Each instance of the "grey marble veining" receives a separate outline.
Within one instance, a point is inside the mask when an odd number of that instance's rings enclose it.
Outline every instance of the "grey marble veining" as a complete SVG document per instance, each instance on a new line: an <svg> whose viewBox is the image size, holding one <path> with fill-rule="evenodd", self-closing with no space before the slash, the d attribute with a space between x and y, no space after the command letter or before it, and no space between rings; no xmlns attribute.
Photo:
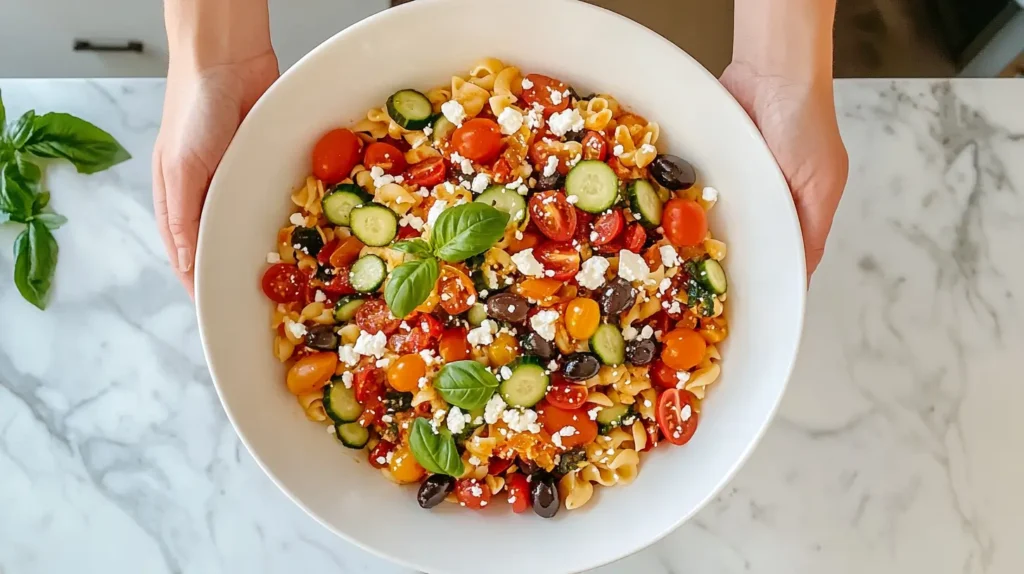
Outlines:
<svg viewBox="0 0 1024 574"><path fill-rule="evenodd" d="M806 334L793 379L778 416L754 455L728 487L693 520L655 545L599 572L1021 573L1024 561L1024 311L1024 81L842 81L836 84L840 121L851 156L851 177L823 263L810 290ZM0 573L323 572L399 572L403 571L348 544L319 527L277 491L241 446L221 410L202 358L192 306L171 276L153 221L148 160L159 121L162 81L0 81L9 115L31 108L72 112L111 130L136 159L106 173L81 178L62 166L48 171L54 207L71 220L58 234L61 255L52 307L41 314L20 299L11 280L13 230L0 226Z"/></svg>

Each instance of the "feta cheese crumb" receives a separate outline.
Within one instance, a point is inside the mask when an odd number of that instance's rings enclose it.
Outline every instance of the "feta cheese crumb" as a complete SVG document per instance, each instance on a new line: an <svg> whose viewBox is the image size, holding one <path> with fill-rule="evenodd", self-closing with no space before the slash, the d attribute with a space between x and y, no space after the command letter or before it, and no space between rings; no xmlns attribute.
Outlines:
<svg viewBox="0 0 1024 574"><path fill-rule="evenodd" d="M266 259L267 264L276 264L281 262L281 258L278 252L268 252Z"/></svg>
<svg viewBox="0 0 1024 574"><path fill-rule="evenodd" d="M584 120L577 109L570 108L563 111L552 114L548 121L548 126L553 134L560 137L571 131L578 131L583 129L584 125Z"/></svg>
<svg viewBox="0 0 1024 574"><path fill-rule="evenodd" d="M510 135L517 132L523 124L524 118L521 112L510 106L503 109L496 120L501 128L501 132L505 135Z"/></svg>
<svg viewBox="0 0 1024 574"><path fill-rule="evenodd" d="M433 131L432 127L428 125L429 126L424 127L422 131L423 131L424 135L429 137L433 132Z"/></svg>
<svg viewBox="0 0 1024 574"><path fill-rule="evenodd" d="M596 420L597 416L599 412L603 408L600 406L596 406L591 409L587 411L588 417L592 420Z"/></svg>
<svg viewBox="0 0 1024 574"><path fill-rule="evenodd" d="M638 333L637 329L631 325L623 328L621 333L624 340L631 341L637 337Z"/></svg>
<svg viewBox="0 0 1024 574"><path fill-rule="evenodd" d="M679 389L683 389L685 385L689 380L691 376L689 372L685 371L679 371L677 374L677 378L678 382L676 386Z"/></svg>
<svg viewBox="0 0 1024 574"><path fill-rule="evenodd" d="M457 152L453 152L450 158L453 164L459 165L464 175L472 175L475 171L472 164L472 161L462 156ZM446 186L449 192L453 192L455 188L446 182Z"/></svg>
<svg viewBox="0 0 1024 574"><path fill-rule="evenodd" d="M468 413L464 413L456 406L452 406L447 417L446 424L449 430L453 434L458 434L462 432L467 424L471 423L471 417Z"/></svg>
<svg viewBox="0 0 1024 574"><path fill-rule="evenodd" d="M448 120L457 126L461 126L466 117L466 112L462 105L457 100L450 100L441 105L441 112Z"/></svg>
<svg viewBox="0 0 1024 574"><path fill-rule="evenodd" d="M326 294L322 291L318 289L317 289L314 296L314 301L317 302L323 302L327 300Z"/></svg>
<svg viewBox="0 0 1024 574"><path fill-rule="evenodd" d="M555 336L555 324L559 317L559 312L552 310L545 310L537 313L531 319L531 325L535 332L547 341L553 341Z"/></svg>
<svg viewBox="0 0 1024 574"><path fill-rule="evenodd" d="M562 101L562 96L561 92L559 92L548 87L550 94L550 98L553 105L558 106Z"/></svg>
<svg viewBox="0 0 1024 574"><path fill-rule="evenodd" d="M642 256L625 249L621 249L619 255L618 276L628 281L643 281L647 279L650 273L650 270Z"/></svg>
<svg viewBox="0 0 1024 574"><path fill-rule="evenodd" d="M545 177L549 177L554 174L557 170L559 162L558 157L553 155L548 157L545 165L543 169L543 174Z"/></svg>
<svg viewBox="0 0 1024 574"><path fill-rule="evenodd" d="M669 307L668 311L672 314L677 314L682 312L681 306L679 301L673 301Z"/></svg>
<svg viewBox="0 0 1024 574"><path fill-rule="evenodd" d="M552 360L548 363L547 367L549 371L554 371L558 369L558 364L556 360Z"/></svg>
<svg viewBox="0 0 1024 574"><path fill-rule="evenodd" d="M290 334L295 338L301 339L306 335L307 331L306 327L302 323L298 322L294 322L289 320L286 325L286 327Z"/></svg>
<svg viewBox="0 0 1024 574"><path fill-rule="evenodd" d="M385 357L385 358L378 359L374 365L378 368L387 368L390 364L390 359Z"/></svg>
<svg viewBox="0 0 1024 574"><path fill-rule="evenodd" d="M676 249L671 245L663 245L658 248L665 268L670 268L678 266L680 262Z"/></svg>
<svg viewBox="0 0 1024 574"><path fill-rule="evenodd" d="M581 286L593 290L599 288L605 281L605 273L610 265L609 261L603 257L595 255L583 262L581 269L576 275L576 279Z"/></svg>
<svg viewBox="0 0 1024 574"><path fill-rule="evenodd" d="M579 197L577 195L569 194L571 195L567 195L566 199L569 204L575 204L579 201Z"/></svg>
<svg viewBox="0 0 1024 574"><path fill-rule="evenodd" d="M468 460L468 464L475 466L479 466L481 462L480 459L475 456L471 456Z"/></svg>
<svg viewBox="0 0 1024 574"><path fill-rule="evenodd" d="M447 201L443 200L436 200L428 212L426 225L432 228L440 215L448 206Z"/></svg>
<svg viewBox="0 0 1024 574"><path fill-rule="evenodd" d="M289 221L292 225L297 226L304 226L305 222L304 216L300 213L294 213L290 215Z"/></svg>
<svg viewBox="0 0 1024 574"><path fill-rule="evenodd" d="M495 424L501 417L506 405L499 393L494 393L485 406L484 417L484 421L488 424Z"/></svg>
<svg viewBox="0 0 1024 574"><path fill-rule="evenodd" d="M653 145L645 143L640 147L638 151L642 153L649 154L657 154L657 149Z"/></svg>
<svg viewBox="0 0 1024 574"><path fill-rule="evenodd" d="M506 409L502 414L501 420L507 424L510 430L521 432L539 433L541 428L539 423L537 423L537 413L531 409Z"/></svg>
<svg viewBox="0 0 1024 574"><path fill-rule="evenodd" d="M360 358L359 354L354 349L353 345L344 345L339 347L338 351L339 359L340 361L349 366L354 366L359 362Z"/></svg>
<svg viewBox="0 0 1024 574"><path fill-rule="evenodd" d="M532 81L527 78L524 77L521 84L523 89L529 89L533 87L534 85Z"/></svg>
<svg viewBox="0 0 1024 574"><path fill-rule="evenodd" d="M512 376L512 370L507 366L502 366L499 372L500 378L503 380L509 380Z"/></svg>
<svg viewBox="0 0 1024 574"><path fill-rule="evenodd" d="M708 186L703 188L702 193L702 199L706 202L717 202L719 194L718 190L712 187Z"/></svg>
<svg viewBox="0 0 1024 574"><path fill-rule="evenodd" d="M478 173L473 179L471 187L473 192L477 193L481 193L486 190L490 183L490 176L484 173Z"/></svg>
<svg viewBox="0 0 1024 574"><path fill-rule="evenodd" d="M520 241L524 239L524 235L521 231L517 230L516 230L514 235L516 240L520 240Z"/></svg>
<svg viewBox="0 0 1024 574"><path fill-rule="evenodd" d="M379 188L395 182L395 178L389 174L386 174L382 168L378 166L375 166L371 168L370 172L375 188Z"/></svg>
<svg viewBox="0 0 1024 574"><path fill-rule="evenodd" d="M520 273L527 276L535 277L539 277L543 275L544 269L542 265L535 257L533 253L533 248L529 248L513 255L511 259Z"/></svg>
<svg viewBox="0 0 1024 574"><path fill-rule="evenodd" d="M651 338L654 334L653 328L649 325L645 325L640 332L639 337L642 340Z"/></svg>
<svg viewBox="0 0 1024 574"><path fill-rule="evenodd" d="M687 404L680 410L680 417L683 422L687 421L691 418L692 414L692 410L689 404Z"/></svg>
<svg viewBox="0 0 1024 574"><path fill-rule="evenodd" d="M353 373L347 371L343 372L341 376L343 384L346 388L351 388L353 383L354 377Z"/></svg>
<svg viewBox="0 0 1024 574"><path fill-rule="evenodd" d="M622 145L618 144L613 147L612 153L617 157L621 157L625 154L624 149Z"/></svg>
<svg viewBox="0 0 1024 574"><path fill-rule="evenodd" d="M536 105L528 111L525 120L527 127L532 130L542 127L544 124L543 107Z"/></svg>
<svg viewBox="0 0 1024 574"><path fill-rule="evenodd" d="M382 332L378 331L376 334L372 335L365 331L361 331L359 336L353 348L355 352L363 355L376 357L378 359L382 358L387 344L387 336Z"/></svg>
<svg viewBox="0 0 1024 574"><path fill-rule="evenodd" d="M469 331L467 337L467 341L474 346L484 346L492 344L494 340L493 336L498 330L497 324L494 320L487 319L482 322L480 326Z"/></svg>
<svg viewBox="0 0 1024 574"><path fill-rule="evenodd" d="M662 294L666 292L670 289L672 284L671 279L666 277L667 278L663 278L659 284L658 293Z"/></svg>
<svg viewBox="0 0 1024 574"><path fill-rule="evenodd" d="M417 231L422 231L425 223L422 218L415 215L410 211L399 220L399 226L407 226Z"/></svg>

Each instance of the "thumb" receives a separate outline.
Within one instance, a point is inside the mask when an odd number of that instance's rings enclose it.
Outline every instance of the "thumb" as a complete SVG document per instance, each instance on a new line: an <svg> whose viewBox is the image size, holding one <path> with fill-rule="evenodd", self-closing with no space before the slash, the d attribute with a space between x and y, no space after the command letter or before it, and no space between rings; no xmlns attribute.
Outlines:
<svg viewBox="0 0 1024 574"><path fill-rule="evenodd" d="M175 267L191 292L195 254L198 238L200 216L210 177L210 171L194 153L188 152L177 161L163 162L164 180L166 188L166 206L167 228L173 243L172 263Z"/></svg>

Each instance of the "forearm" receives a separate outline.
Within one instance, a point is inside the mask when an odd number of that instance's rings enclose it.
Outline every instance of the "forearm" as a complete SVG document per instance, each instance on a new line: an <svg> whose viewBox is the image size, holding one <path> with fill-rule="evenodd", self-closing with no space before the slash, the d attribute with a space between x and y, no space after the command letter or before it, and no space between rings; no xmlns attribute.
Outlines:
<svg viewBox="0 0 1024 574"><path fill-rule="evenodd" d="M833 23L837 0L735 0L733 61L750 66L760 75L781 77L790 81L809 82L825 81L831 85L833 50Z"/></svg>
<svg viewBox="0 0 1024 574"><path fill-rule="evenodd" d="M172 67L177 63L187 64L202 69L220 65L244 62L266 54L272 50L270 36L268 0L165 0L165 21L168 35L169 55Z"/></svg>

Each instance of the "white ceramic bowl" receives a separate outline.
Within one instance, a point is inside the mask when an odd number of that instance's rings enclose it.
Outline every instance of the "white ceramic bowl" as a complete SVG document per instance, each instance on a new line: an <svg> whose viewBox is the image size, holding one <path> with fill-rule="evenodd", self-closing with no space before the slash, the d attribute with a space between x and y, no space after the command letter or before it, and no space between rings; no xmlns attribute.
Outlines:
<svg viewBox="0 0 1024 574"><path fill-rule="evenodd" d="M433 572L569 572L602 565L649 545L685 521L715 495L748 456L771 419L786 386L799 342L804 305L805 269L798 222L785 180L751 121L715 78L681 50L644 27L607 11L573 0L421 0L378 14L336 35L296 64L261 98L239 129L212 182L202 220L196 272L197 309L203 345L219 395L242 440L265 471L287 495L330 530L365 549L417 569ZM706 401L700 428L686 447L661 446L643 458L638 479L627 487L598 488L590 505L546 521L532 515L513 515L503 503L478 513L445 504L429 512L417 507L414 487L397 488L366 463L365 452L345 450L321 425L308 422L283 384L284 368L271 356L270 305L258 288L267 252L273 249L276 231L291 211L288 194L310 171L310 149L324 130L351 124L397 89L440 85L484 56L496 56L529 72L545 73L565 80L582 92L609 92L629 107L661 125L660 148L690 159L706 182L722 192L710 222L716 235L728 242L730 336L723 349L723 375Z"/></svg>

